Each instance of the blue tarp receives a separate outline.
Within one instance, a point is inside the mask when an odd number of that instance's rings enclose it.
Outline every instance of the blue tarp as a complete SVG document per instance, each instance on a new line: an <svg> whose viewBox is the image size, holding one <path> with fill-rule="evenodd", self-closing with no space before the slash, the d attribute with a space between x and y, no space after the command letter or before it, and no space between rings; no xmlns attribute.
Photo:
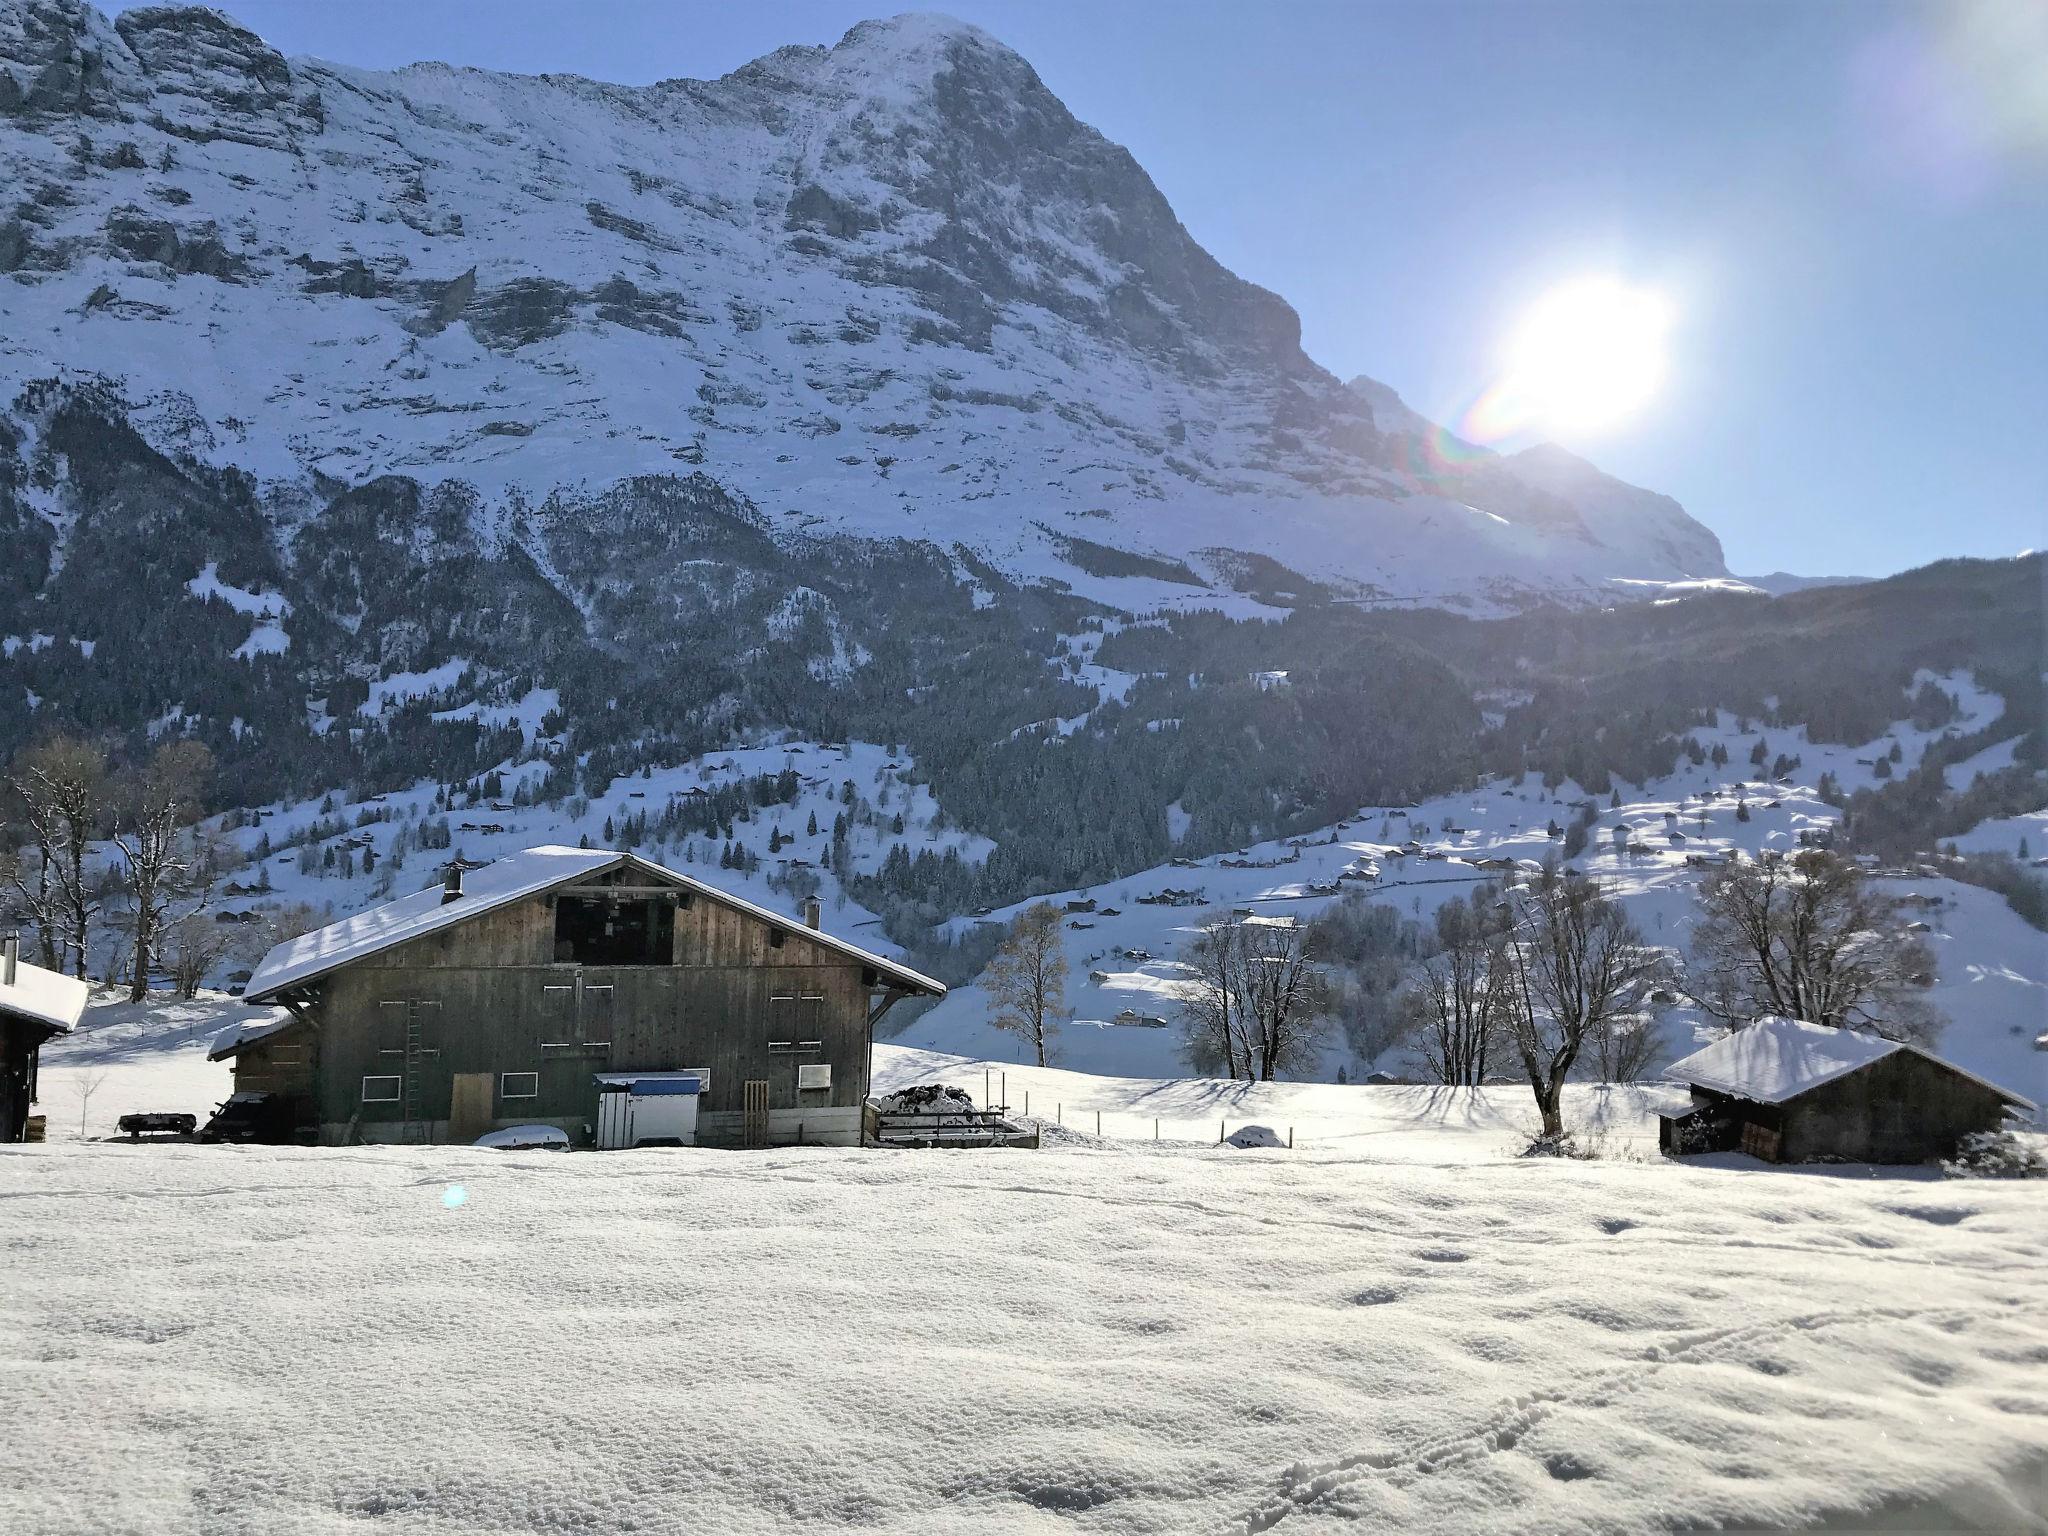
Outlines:
<svg viewBox="0 0 2048 1536"><path fill-rule="evenodd" d="M628 1073L607 1073L594 1076L602 1091L625 1091L634 1096L700 1095L704 1090L703 1079L695 1072L666 1071L642 1074Z"/></svg>
<svg viewBox="0 0 2048 1536"><path fill-rule="evenodd" d="M698 1095L701 1091L701 1083L695 1076L675 1079L641 1079L630 1084L629 1092L636 1096Z"/></svg>

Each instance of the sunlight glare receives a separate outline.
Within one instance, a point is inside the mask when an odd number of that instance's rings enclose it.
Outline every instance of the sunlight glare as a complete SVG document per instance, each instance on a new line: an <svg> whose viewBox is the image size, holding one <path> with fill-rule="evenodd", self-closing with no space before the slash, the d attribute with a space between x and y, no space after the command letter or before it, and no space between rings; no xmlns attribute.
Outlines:
<svg viewBox="0 0 2048 1536"><path fill-rule="evenodd" d="M1661 293L1607 277L1588 277L1553 288L1528 310L1506 344L1502 377L1474 409L1472 424L1482 442L1531 430L1569 435L1602 432L1636 412L1654 396L1666 373L1666 339L1671 323L1671 308Z"/></svg>

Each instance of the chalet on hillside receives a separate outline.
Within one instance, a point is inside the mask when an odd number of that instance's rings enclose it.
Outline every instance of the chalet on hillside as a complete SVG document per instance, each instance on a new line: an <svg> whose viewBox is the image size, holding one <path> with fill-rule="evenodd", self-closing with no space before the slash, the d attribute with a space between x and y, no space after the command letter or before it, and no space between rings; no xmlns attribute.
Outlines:
<svg viewBox="0 0 2048 1536"><path fill-rule="evenodd" d="M1742 1151L1771 1162L1799 1163L1825 1159L1894 1164L1923 1162L1952 1155L1964 1135L1999 1129L2012 1109L2031 1113L2037 1105L1918 1047L1848 1030L1781 1018L1764 1018L1677 1062L1665 1074L1693 1090L1690 1110L1661 1118L1660 1145L1666 1152Z"/></svg>
<svg viewBox="0 0 2048 1536"><path fill-rule="evenodd" d="M89 993L87 983L20 961L18 936L10 935L0 940L0 1144L22 1141L31 1105L37 1100L40 1048L48 1039L71 1032L80 1021Z"/></svg>
<svg viewBox="0 0 2048 1536"><path fill-rule="evenodd" d="M283 1004L289 1018L223 1039L214 1054L234 1059L236 1090L285 1094L320 1141L468 1141L489 1130L542 1122L605 1145L632 1145L657 1125L660 1139L731 1145L860 1142L873 1023L900 997L944 995L941 983L820 930L815 901L797 921L626 852L539 846L469 871L453 864L444 883L277 945L249 981L247 1000Z"/></svg>

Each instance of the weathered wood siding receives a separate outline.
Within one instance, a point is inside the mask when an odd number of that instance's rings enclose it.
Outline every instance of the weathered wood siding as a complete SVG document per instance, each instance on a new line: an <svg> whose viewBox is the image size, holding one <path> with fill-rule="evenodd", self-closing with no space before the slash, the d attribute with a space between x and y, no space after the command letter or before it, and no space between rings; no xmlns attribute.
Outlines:
<svg viewBox="0 0 2048 1536"><path fill-rule="evenodd" d="M1830 1156L1882 1163L1917 1163L1952 1155L1963 1134L2000 1127L2006 1106L1997 1094L1957 1072L1909 1051L1900 1051L1786 1103L1782 1113L1783 1160L1797 1163Z"/></svg>
<svg viewBox="0 0 2048 1536"><path fill-rule="evenodd" d="M350 965L319 982L311 1009L320 1026L318 1066L311 1076L320 1121L331 1129L352 1121L374 1136L404 1125L446 1123L455 1073L489 1072L499 1076L495 1122L554 1121L573 1128L596 1119L596 1072L707 1068L711 1085L699 1108L702 1140L735 1139L745 1082L767 1081L774 1120L786 1130L856 1127L867 1089L870 976L860 962L818 943L797 923L776 929L752 915L698 894L676 905L670 964L603 966L555 961L555 899L603 890L594 882L519 901ZM362 1080L411 1074L412 1102L364 1102ZM505 1099L502 1073L537 1073L537 1097ZM798 1092L799 1064L830 1065L830 1089ZM409 1030L420 1049L408 1056Z"/></svg>
<svg viewBox="0 0 2048 1536"><path fill-rule="evenodd" d="M310 1098L314 1095L318 1039L311 1031L299 1026L240 1049L233 1061L233 1090L273 1092L290 1097Z"/></svg>

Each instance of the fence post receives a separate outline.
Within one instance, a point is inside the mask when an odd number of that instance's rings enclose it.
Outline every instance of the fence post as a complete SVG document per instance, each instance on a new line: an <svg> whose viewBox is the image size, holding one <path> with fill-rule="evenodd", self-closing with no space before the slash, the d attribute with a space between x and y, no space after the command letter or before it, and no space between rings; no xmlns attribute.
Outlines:
<svg viewBox="0 0 2048 1536"><path fill-rule="evenodd" d="M1224 1143L1226 1139L1226 1133L1227 1121L1223 1120L1219 1120L1219 1145Z"/></svg>
<svg viewBox="0 0 2048 1536"><path fill-rule="evenodd" d="M1155 1144L1160 1140L1160 1120L1155 1116Z"/></svg>
<svg viewBox="0 0 2048 1536"><path fill-rule="evenodd" d="M1063 1102L1056 1102L1056 1123L1063 1126Z"/></svg>
<svg viewBox="0 0 2048 1536"><path fill-rule="evenodd" d="M1025 1093L1024 1110L1024 1114L1028 1119L1030 1112L1030 1097L1028 1088Z"/></svg>
<svg viewBox="0 0 2048 1536"><path fill-rule="evenodd" d="M1007 1094L1007 1074L1005 1069L1000 1075L999 1080L1001 1099L1001 1107L1004 1112L1008 1111Z"/></svg>
<svg viewBox="0 0 2048 1536"><path fill-rule="evenodd" d="M1290 1124L1288 1128L1288 1134L1287 1147L1291 1150L1294 1144L1294 1137L1293 1128Z"/></svg>
<svg viewBox="0 0 2048 1536"><path fill-rule="evenodd" d="M1096 1116L1096 1129L1095 1133L1098 1139L1101 1137L1101 1112L1099 1109L1095 1112Z"/></svg>
<svg viewBox="0 0 2048 1536"><path fill-rule="evenodd" d="M984 1068L984 1108L988 1107L991 1101L990 1086L990 1069Z"/></svg>

